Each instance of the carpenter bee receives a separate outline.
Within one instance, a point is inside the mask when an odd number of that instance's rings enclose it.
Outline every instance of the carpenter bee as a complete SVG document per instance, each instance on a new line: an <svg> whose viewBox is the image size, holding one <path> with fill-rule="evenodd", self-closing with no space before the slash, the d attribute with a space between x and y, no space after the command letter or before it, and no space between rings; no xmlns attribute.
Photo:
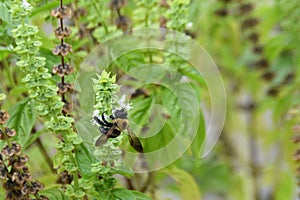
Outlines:
<svg viewBox="0 0 300 200"><path fill-rule="evenodd" d="M127 111L124 109L120 109L122 110L116 110L113 115L110 116L110 117L112 121L108 122L105 118L104 113L102 115L102 120L101 120L96 116L94 116L94 120L100 125L99 129L102 134L101 135L97 140L95 144L95 146L100 146L106 143L109 138L115 138L119 136L123 131L127 130L128 134L128 138L131 146L137 151L142 153L143 152L143 148L141 143L137 137L128 125Z"/></svg>

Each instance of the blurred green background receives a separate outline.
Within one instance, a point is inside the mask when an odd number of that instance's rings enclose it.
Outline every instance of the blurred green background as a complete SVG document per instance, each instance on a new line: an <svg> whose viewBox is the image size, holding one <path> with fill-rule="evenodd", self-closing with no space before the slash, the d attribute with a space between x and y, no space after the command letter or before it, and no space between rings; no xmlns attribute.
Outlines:
<svg viewBox="0 0 300 200"><path fill-rule="evenodd" d="M193 199L194 195L204 200L290 200L297 199L297 164L293 156L298 146L291 141L295 133L291 128L299 124L300 44L300 0L267 0L261 1L239 0L192 0L183 16L185 27L180 30L193 37L198 43L202 45L215 62L221 72L227 96L227 108L226 119L220 139L209 155L200 160L197 149L203 143L203 136L179 159L167 168L153 172L148 193L155 199ZM24 75L14 64L16 59L11 48L13 41L9 32L9 26L5 23L7 2L2 1L0 5L1 20L0 37L0 85L0 91L6 93L7 99L2 106L7 109L12 108L28 90L20 81ZM79 66L85 57L102 39L101 32L97 27L95 15L97 15L94 5L102 5L101 1L70 1L65 1L75 10L81 8L83 13L78 20L69 22L76 36L69 38L67 42L73 45L72 62ZM47 163L46 157L52 158L55 151L53 146L57 140L52 134L41 134L39 141L27 146L25 152L30 156L30 167L33 174L48 187L55 184L57 178ZM52 31L56 21L49 16L50 10L57 6L58 1L31 1L35 6L30 21L41 29L39 33L43 43L40 54L46 58L49 70L58 59L50 53L57 41ZM139 22L135 10L141 10L136 1L129 0L122 12L133 19L133 27L143 27L144 19ZM197 84L200 88L201 103L209 105L210 97L202 82ZM150 10L150 15L159 15L163 15L162 10L156 9L158 1L152 1L157 3ZM141 177L138 173L131 179L138 190ZM80 35L78 22L86 28L86 35ZM140 99L134 99L133 105L148 105ZM119 184L126 187L123 179L119 178ZM156 21L151 26L158 27L160 22ZM208 111L203 111L203 116L209 116ZM116 65L122 65L122 61L118 61ZM181 16L174 15L169 17L176 18ZM40 145L44 148L45 152L41 151ZM143 109L135 112L145 112ZM199 132L204 133L204 127ZM70 76L71 82L75 78ZM10 62L12 67L8 68ZM119 66L121 70L125 69Z"/></svg>

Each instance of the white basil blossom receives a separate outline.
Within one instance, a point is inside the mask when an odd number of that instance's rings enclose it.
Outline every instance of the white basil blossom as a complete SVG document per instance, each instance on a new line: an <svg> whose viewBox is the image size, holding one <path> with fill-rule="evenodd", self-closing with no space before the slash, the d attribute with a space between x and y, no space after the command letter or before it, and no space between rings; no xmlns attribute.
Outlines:
<svg viewBox="0 0 300 200"><path fill-rule="evenodd" d="M99 116L100 111L98 110L94 110L93 113L92 117L93 117L92 121L91 119L91 124L94 126L98 124L98 123L94 120L94 117L100 118L100 114Z"/></svg>
<svg viewBox="0 0 300 200"><path fill-rule="evenodd" d="M120 107L119 107L116 109L114 110L117 110L124 109L128 111L129 110L132 108L131 104L127 102L126 104L125 99L125 95L123 95L118 101L118 103Z"/></svg>
<svg viewBox="0 0 300 200"><path fill-rule="evenodd" d="M187 30L192 29L193 25L193 22L188 22L186 25L186 29L189 29Z"/></svg>
<svg viewBox="0 0 300 200"><path fill-rule="evenodd" d="M23 0L22 3L22 5L25 7L23 8L30 9L33 7L25 0Z"/></svg>

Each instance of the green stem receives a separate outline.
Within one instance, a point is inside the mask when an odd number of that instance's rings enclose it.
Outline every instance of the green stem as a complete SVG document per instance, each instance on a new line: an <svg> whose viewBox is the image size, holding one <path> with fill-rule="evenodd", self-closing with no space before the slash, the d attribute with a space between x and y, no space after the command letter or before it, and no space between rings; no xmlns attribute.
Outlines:
<svg viewBox="0 0 300 200"><path fill-rule="evenodd" d="M43 144L42 143L40 138L37 138L36 143L38 147L38 148L42 154L46 162L50 168L53 173L56 173L56 171L57 170L53 169L53 165L52 161L45 148Z"/></svg>
<svg viewBox="0 0 300 200"><path fill-rule="evenodd" d="M152 63L153 61L152 52L150 51L148 51L149 57L149 63Z"/></svg>
<svg viewBox="0 0 300 200"><path fill-rule="evenodd" d="M4 141L7 143L9 148L13 147L12 146L11 142L9 138L5 132L5 128L3 124L0 124L0 128L2 131L4 137Z"/></svg>
<svg viewBox="0 0 300 200"><path fill-rule="evenodd" d="M3 60L4 64L4 67L6 74L8 78L8 80L11 86L13 87L17 86L16 85L13 79L12 74L10 71L10 67L9 67L6 59Z"/></svg>
<svg viewBox="0 0 300 200"><path fill-rule="evenodd" d="M76 190L80 189L79 188L78 179L79 174L78 170L77 171L72 173L73 177L74 185ZM74 157L74 154L71 152L69 152L68 155L70 158L72 162L73 163L74 163L77 169L78 169L78 165Z"/></svg>
<svg viewBox="0 0 300 200"><path fill-rule="evenodd" d="M145 27L147 28L149 25L148 21L149 17L148 10L145 14Z"/></svg>
<svg viewBox="0 0 300 200"><path fill-rule="evenodd" d="M72 174L73 176L74 185L76 190L80 189L79 188L78 175L79 174L77 170L76 172L75 172Z"/></svg>
<svg viewBox="0 0 300 200"><path fill-rule="evenodd" d="M109 30L108 32L108 28L107 25L104 20L101 20L101 24L102 24L105 30L105 33L108 34ZM101 14L96 5L97 4L93 2L92 5L94 8L96 12L99 16L101 19Z"/></svg>
<svg viewBox="0 0 300 200"><path fill-rule="evenodd" d="M34 195L37 200L40 200L40 197L38 193Z"/></svg>
<svg viewBox="0 0 300 200"><path fill-rule="evenodd" d="M77 171L72 173L73 177L74 185L76 190L80 189L79 188L78 179L79 172ZM68 155L72 163L74 163L74 164L78 170L78 165L74 157L74 154L72 152L68 152ZM67 137L65 132L63 132L61 133L63 138L65 142L66 143L70 143L70 142Z"/></svg>

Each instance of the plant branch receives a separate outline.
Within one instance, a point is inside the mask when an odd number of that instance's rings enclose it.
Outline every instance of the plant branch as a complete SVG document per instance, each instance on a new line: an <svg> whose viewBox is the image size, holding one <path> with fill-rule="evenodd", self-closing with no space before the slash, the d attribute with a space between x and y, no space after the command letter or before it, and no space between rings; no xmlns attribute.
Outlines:
<svg viewBox="0 0 300 200"><path fill-rule="evenodd" d="M44 159L46 160L46 162L50 169L51 169L52 173L56 173L56 171L53 167L52 159L51 159L46 150L40 138L37 138L35 142L38 148L42 154Z"/></svg>

